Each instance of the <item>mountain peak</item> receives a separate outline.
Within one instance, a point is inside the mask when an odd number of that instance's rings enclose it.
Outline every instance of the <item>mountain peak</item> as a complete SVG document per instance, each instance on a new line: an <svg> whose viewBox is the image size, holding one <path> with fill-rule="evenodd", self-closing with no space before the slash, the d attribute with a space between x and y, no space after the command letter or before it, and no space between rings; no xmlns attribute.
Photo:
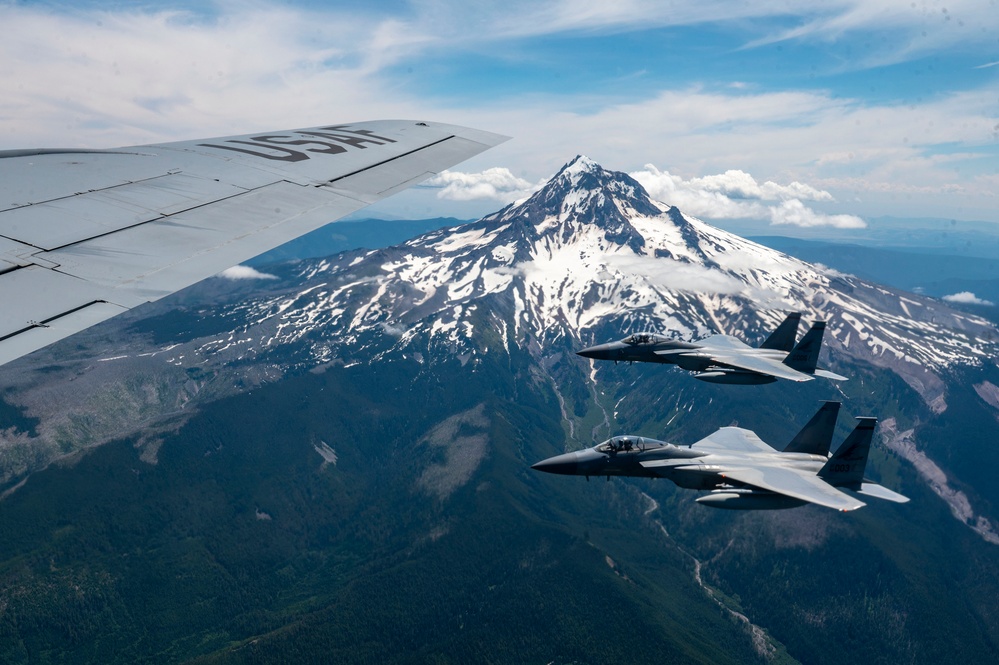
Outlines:
<svg viewBox="0 0 999 665"><path fill-rule="evenodd" d="M626 173L607 170L586 156L578 155L567 163L539 190L525 201L508 207L484 219L488 223L507 221L517 222L530 235L557 237L567 240L584 228L596 227L603 231L607 241L620 245L628 245L638 253L645 241L629 221L636 217L656 217L663 214L665 207L653 201L643 187Z"/></svg>
<svg viewBox="0 0 999 665"><path fill-rule="evenodd" d="M580 176L585 173L596 172L603 170L601 166L586 156L582 154L578 155L563 166L556 175L555 178L565 175L571 178Z"/></svg>
<svg viewBox="0 0 999 665"><path fill-rule="evenodd" d="M646 191L639 183L626 173L604 169L601 165L583 155L578 155L562 167L558 172L536 195L541 194L541 198L548 201L563 199L569 199L570 205L579 208L579 204L588 201L602 203L605 198L617 204L618 209L624 206L627 210L619 210L623 213L631 212L643 215L655 216L663 212L662 208L653 202Z"/></svg>
<svg viewBox="0 0 999 665"><path fill-rule="evenodd" d="M751 339L776 324L787 310L801 311L805 317L827 321L828 346L833 352L889 368L919 388L929 402L938 396L928 369L960 362L979 362L991 353L985 340L995 331L985 321L951 312L937 302L897 294L852 278L840 277L687 216L674 207L653 201L641 185L625 173L610 171L579 155L530 198L470 224L437 230L383 251L356 252L308 266L302 276L310 285L291 297L282 293L268 303L253 305L264 349L279 340L310 339L309 351L317 362L329 362L367 343L383 351L409 349L420 354L446 343L449 357L471 358L475 352L537 340L543 347L565 339L592 341L621 330L655 330L686 340L721 331ZM223 335L214 339L198 352L244 354L245 346Z"/></svg>

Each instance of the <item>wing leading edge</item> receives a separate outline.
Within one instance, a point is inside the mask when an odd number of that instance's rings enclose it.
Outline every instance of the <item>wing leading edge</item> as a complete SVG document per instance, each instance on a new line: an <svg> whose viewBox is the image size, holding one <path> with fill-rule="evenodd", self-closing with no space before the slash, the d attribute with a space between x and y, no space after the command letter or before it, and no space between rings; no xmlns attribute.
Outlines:
<svg viewBox="0 0 999 665"><path fill-rule="evenodd" d="M508 137L454 125L391 120L357 123L108 150L36 150L0 151L0 308L0 365L143 303L156 300L410 186L502 142Z"/></svg>

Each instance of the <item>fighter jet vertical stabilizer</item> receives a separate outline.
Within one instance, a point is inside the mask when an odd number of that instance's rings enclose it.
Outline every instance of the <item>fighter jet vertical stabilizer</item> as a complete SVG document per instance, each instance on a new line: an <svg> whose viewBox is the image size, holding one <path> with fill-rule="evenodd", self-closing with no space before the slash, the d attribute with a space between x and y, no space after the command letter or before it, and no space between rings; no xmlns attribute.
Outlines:
<svg viewBox="0 0 999 665"><path fill-rule="evenodd" d="M783 452L790 453L803 453L824 456L828 456L841 404L834 401L827 401L794 438L784 447Z"/></svg>
<svg viewBox="0 0 999 665"><path fill-rule="evenodd" d="M826 325L825 321L816 321L783 361L785 365L797 371L810 375L814 373L816 368L824 331Z"/></svg>
<svg viewBox="0 0 999 665"><path fill-rule="evenodd" d="M761 344L759 348L764 349L770 349L787 352L791 352L795 345L801 314L797 312L791 312L771 335Z"/></svg>
<svg viewBox="0 0 999 665"><path fill-rule="evenodd" d="M877 422L877 418L871 417L859 417L857 426L817 474L833 486L859 489L862 482L875 427Z"/></svg>
<svg viewBox="0 0 999 665"><path fill-rule="evenodd" d="M840 489L845 489L865 497L871 497L898 503L908 503L908 498L881 485L866 479L864 475L877 419L873 417L860 417L858 425L817 474L827 482Z"/></svg>

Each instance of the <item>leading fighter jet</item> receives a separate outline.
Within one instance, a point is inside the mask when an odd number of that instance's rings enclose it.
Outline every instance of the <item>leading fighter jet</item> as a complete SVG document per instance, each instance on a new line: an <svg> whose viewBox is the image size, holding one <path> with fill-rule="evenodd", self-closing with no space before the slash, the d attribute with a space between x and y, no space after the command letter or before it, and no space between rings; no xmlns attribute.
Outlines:
<svg viewBox="0 0 999 665"><path fill-rule="evenodd" d="M0 365L143 303L156 300L417 183L508 138L459 126L428 122L389 120L344 124L106 150L44 149L0 151L0 346Z"/></svg>
<svg viewBox="0 0 999 665"><path fill-rule="evenodd" d="M653 333L639 333L617 341L590 347L577 352L582 357L604 360L650 362L674 364L694 373L695 378L709 383L751 385L771 383L781 379L798 382L810 381L816 376L845 381L846 377L816 367L826 323L821 321L815 323L796 345L795 340L801 313L791 313L757 349L731 336L720 334L712 335L692 343L675 340Z"/></svg>
<svg viewBox="0 0 999 665"><path fill-rule="evenodd" d="M857 496L872 497L900 503L908 502L908 498L863 477L877 418L862 417L854 430L830 457L829 450L840 406L839 402L826 402L798 434L780 451L763 442L754 432L736 427L724 427L700 441L685 447L638 436L616 436L590 449L562 454L534 464L531 468L551 473L590 476L632 476L670 479L680 487L710 491L695 501L710 507L730 509L776 509L791 508L811 503L842 511L854 510L865 505Z"/></svg>

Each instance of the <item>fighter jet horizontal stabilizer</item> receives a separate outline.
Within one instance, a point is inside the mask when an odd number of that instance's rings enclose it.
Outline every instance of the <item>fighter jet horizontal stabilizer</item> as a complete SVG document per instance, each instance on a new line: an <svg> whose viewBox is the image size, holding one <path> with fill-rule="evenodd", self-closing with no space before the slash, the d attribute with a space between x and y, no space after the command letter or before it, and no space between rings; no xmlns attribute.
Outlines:
<svg viewBox="0 0 999 665"><path fill-rule="evenodd" d="M883 486L875 483L864 482L859 490L855 490L855 493L870 497L877 498L897 503L908 503L910 499Z"/></svg>

